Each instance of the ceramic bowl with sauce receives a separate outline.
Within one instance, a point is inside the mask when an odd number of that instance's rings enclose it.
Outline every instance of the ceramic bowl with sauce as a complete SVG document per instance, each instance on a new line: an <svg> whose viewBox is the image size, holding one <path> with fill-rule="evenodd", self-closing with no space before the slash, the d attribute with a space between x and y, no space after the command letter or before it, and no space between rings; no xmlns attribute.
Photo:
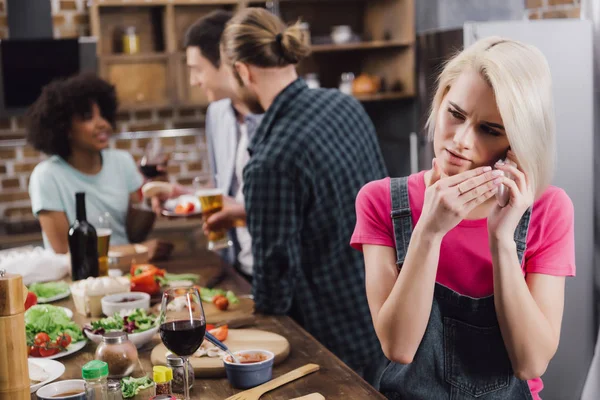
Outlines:
<svg viewBox="0 0 600 400"><path fill-rule="evenodd" d="M41 400L54 400L58 399L67 400L86 400L85 389L85 381L81 379L76 380L68 380L52 383L41 388L36 393L37 398Z"/></svg>
<svg viewBox="0 0 600 400"><path fill-rule="evenodd" d="M150 295L142 292L124 292L126 293L121 293L104 296L101 300L102 312L107 316L111 316L118 312L125 310L133 310L139 308L146 310L146 311L150 309Z"/></svg>
<svg viewBox="0 0 600 400"><path fill-rule="evenodd" d="M227 377L230 383L234 388L243 389L251 388L259 385L271 380L274 361L274 354L266 350L245 350L234 352L235 356L240 360L241 364L234 363L229 355L224 356L223 359Z"/></svg>

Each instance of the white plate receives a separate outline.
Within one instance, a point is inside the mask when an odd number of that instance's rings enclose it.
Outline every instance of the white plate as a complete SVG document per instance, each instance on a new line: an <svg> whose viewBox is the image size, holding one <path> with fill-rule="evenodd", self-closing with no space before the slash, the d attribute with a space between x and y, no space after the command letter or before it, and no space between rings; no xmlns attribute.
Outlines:
<svg viewBox="0 0 600 400"><path fill-rule="evenodd" d="M182 195L176 198L167 200L164 205L164 210L163 208L161 215L169 217L190 217L199 216L202 214L200 201L196 196L192 195ZM180 204L189 202L193 203L195 207L195 211L191 213L185 214L179 214L175 213L175 208Z"/></svg>
<svg viewBox="0 0 600 400"><path fill-rule="evenodd" d="M88 342L85 339L78 342L70 344L65 351L60 352L52 356L44 357L29 357L29 359L40 360L52 360L68 356L84 348Z"/></svg>
<svg viewBox="0 0 600 400"><path fill-rule="evenodd" d="M49 298L38 298L37 301L38 304L42 304L49 303L64 299L70 296L70 291L69 289L65 292Z"/></svg>
<svg viewBox="0 0 600 400"><path fill-rule="evenodd" d="M31 364L35 364L44 370L48 375L47 379L39 383L30 386L30 393L34 393L40 388L48 384L61 377L65 371L65 366L60 362L44 358L29 358L28 361Z"/></svg>
<svg viewBox="0 0 600 400"><path fill-rule="evenodd" d="M159 327L155 326L144 332L129 334L128 335L129 340L138 348L140 348L152 340L154 336L158 331ZM84 330L84 334L92 341L97 344L98 344L102 341L103 335L99 334L94 334L89 331Z"/></svg>
<svg viewBox="0 0 600 400"><path fill-rule="evenodd" d="M64 310L67 315L69 319L72 319L74 314L73 315L73 311L71 309L64 307L58 307Z"/></svg>

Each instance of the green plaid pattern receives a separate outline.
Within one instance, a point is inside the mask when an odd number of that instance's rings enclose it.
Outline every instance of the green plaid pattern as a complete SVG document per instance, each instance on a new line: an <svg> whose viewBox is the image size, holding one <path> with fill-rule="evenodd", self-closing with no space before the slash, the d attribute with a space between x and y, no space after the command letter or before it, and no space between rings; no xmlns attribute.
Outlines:
<svg viewBox="0 0 600 400"><path fill-rule="evenodd" d="M287 314L294 303L294 312L306 330L355 370L362 369L382 353L373 326L366 298L363 255L348 245L356 222L355 199L363 184L386 176L386 171L374 128L368 116L358 101L335 90L309 89L302 79L298 79L281 92L265 115L249 146L251 158L244 170L244 191L248 228L252 237L254 261L253 292L257 311L268 314Z"/></svg>

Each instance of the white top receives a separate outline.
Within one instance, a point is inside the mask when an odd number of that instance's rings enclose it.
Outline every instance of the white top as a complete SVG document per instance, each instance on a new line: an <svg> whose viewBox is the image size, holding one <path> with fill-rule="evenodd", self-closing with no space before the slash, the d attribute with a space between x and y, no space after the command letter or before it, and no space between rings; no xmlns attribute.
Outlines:
<svg viewBox="0 0 600 400"><path fill-rule="evenodd" d="M239 125L240 133L240 138L237 148L235 166L235 173L237 180L239 183L235 197L234 197L237 203L244 204L243 185L243 170L249 159L249 154L247 150L248 146L248 131L246 123ZM240 264L240 268L246 275L252 275L253 269L252 242L247 227L238 227L236 230L237 239L240 246L240 251L238 255L238 260Z"/></svg>

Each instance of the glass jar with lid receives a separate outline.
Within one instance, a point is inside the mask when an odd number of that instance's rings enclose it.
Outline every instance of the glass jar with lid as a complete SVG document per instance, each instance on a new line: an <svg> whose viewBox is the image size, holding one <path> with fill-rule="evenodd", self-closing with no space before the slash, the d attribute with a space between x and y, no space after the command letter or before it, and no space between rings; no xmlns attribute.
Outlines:
<svg viewBox="0 0 600 400"><path fill-rule="evenodd" d="M86 398L97 400L108 400L108 392L107 382L108 368L107 363L97 360L92 360L84 365L82 368L82 377L85 381L85 388Z"/></svg>
<svg viewBox="0 0 600 400"><path fill-rule="evenodd" d="M129 339L127 333L123 332L109 332L104 334L102 341L96 349L95 358L108 363L109 377L113 379L131 375L138 363L138 352L136 347Z"/></svg>
<svg viewBox="0 0 600 400"><path fill-rule="evenodd" d="M173 354L169 354L167 357L167 365L171 368L173 372L172 389L172 393L184 396L184 368L183 359ZM188 374L189 390L191 391L193 387L195 377L194 375L194 371L188 359Z"/></svg>
<svg viewBox="0 0 600 400"><path fill-rule="evenodd" d="M108 382L108 400L123 400L121 385L120 381L116 380L112 380Z"/></svg>

